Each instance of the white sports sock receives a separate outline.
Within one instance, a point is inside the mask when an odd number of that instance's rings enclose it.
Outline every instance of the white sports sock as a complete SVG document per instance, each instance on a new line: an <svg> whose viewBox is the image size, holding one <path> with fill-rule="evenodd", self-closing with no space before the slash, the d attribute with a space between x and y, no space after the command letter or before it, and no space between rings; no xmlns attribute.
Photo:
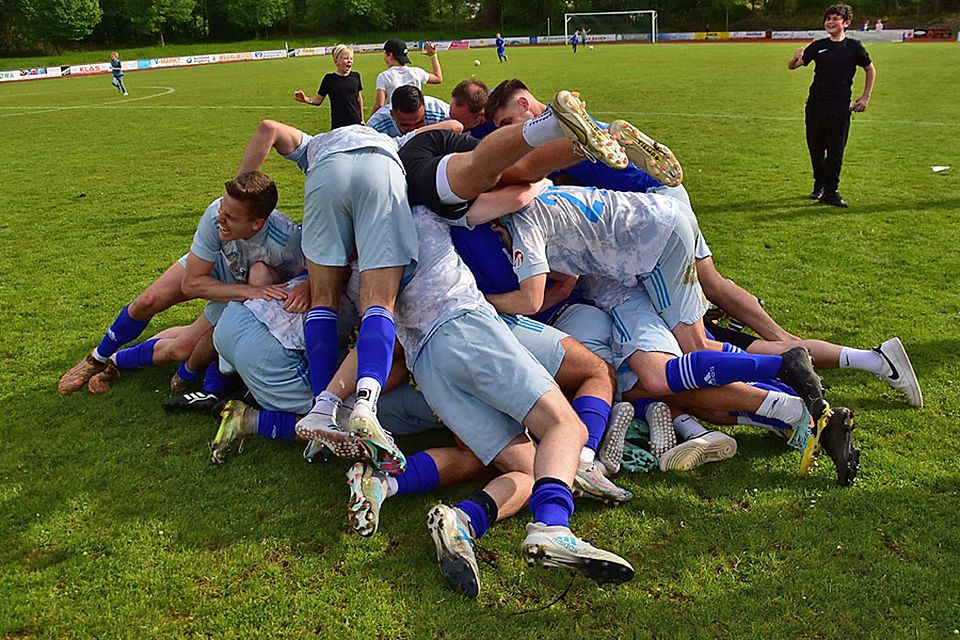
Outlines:
<svg viewBox="0 0 960 640"><path fill-rule="evenodd" d="M106 363L109 358L104 356L100 355L97 348L94 348L91 353L91 356L96 360L101 363Z"/></svg>
<svg viewBox="0 0 960 640"><path fill-rule="evenodd" d="M804 415L805 408L801 398L780 392L772 391L768 391L766 396L756 412L760 416L777 419L788 424L795 425L801 420Z"/></svg>
<svg viewBox="0 0 960 640"><path fill-rule="evenodd" d="M786 438L786 434L785 432L770 425L763 424L745 416L737 416L737 424L740 425L754 426L765 430L781 438Z"/></svg>
<svg viewBox="0 0 960 640"><path fill-rule="evenodd" d="M867 371L879 376L885 376L890 374L889 366L881 355L871 350L866 350L856 349L844 346L841 350L839 361L840 368L852 368Z"/></svg>
<svg viewBox="0 0 960 640"><path fill-rule="evenodd" d="M374 408L375 410L381 389L380 383L375 379L371 377L364 377L357 380L357 391L356 395L357 399L356 404L364 403Z"/></svg>
<svg viewBox="0 0 960 640"><path fill-rule="evenodd" d="M325 390L316 397L313 412L331 416L333 419L337 414L337 410L341 403L340 398L333 394Z"/></svg>
<svg viewBox="0 0 960 640"><path fill-rule="evenodd" d="M381 476L381 478L385 483L385 498L391 497L397 493L398 489L398 482L395 477L387 476Z"/></svg>
<svg viewBox="0 0 960 640"><path fill-rule="evenodd" d="M595 460L596 452L588 447L584 446L581 450L579 458L580 464L582 466L588 466L592 464Z"/></svg>
<svg viewBox="0 0 960 640"><path fill-rule="evenodd" d="M553 115L551 111L547 111L539 116L524 123L522 130L522 134L525 142L532 147L537 147L553 140L561 139L565 137L559 123Z"/></svg>
<svg viewBox="0 0 960 640"><path fill-rule="evenodd" d="M678 416L674 419L674 429L679 440L686 441L701 436L709 431L688 414L683 413Z"/></svg>

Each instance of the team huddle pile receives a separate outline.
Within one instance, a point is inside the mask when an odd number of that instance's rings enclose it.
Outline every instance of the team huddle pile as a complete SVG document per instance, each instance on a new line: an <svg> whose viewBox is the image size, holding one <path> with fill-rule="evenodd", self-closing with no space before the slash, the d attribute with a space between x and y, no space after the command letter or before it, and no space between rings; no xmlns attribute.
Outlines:
<svg viewBox="0 0 960 640"><path fill-rule="evenodd" d="M814 367L855 367L875 374L920 407L923 397L906 352L896 337L867 350L802 339L781 329L754 296L718 274L683 185L683 170L672 152L623 119L607 126L592 119L578 95L560 90L549 105L539 102L522 82L511 79L484 96L484 119L497 128L481 139L465 134L457 119L416 126L395 138L363 125L348 125L314 136L275 121L263 121L250 139L236 177L202 215L189 252L119 314L96 349L62 376L59 391L105 393L127 369L181 361L171 385L182 391L206 370L203 391L176 396L167 407L214 409L223 417L210 448L218 465L250 435L305 442L308 461L325 454L357 460L348 473L350 523L362 536L376 533L384 499L469 481L491 468L499 474L480 491L455 505L436 505L426 517L442 574L454 590L475 597L481 584L473 545L495 523L528 507L532 517L521 551L529 564L572 569L599 582L625 582L634 576L629 560L581 540L569 529L575 494L615 503L634 497L610 479L621 469L625 434L635 414L650 427L650 450L661 470L686 470L735 455L736 440L693 419L724 425L747 424L767 429L801 452L800 473L807 476L823 451L832 460L839 485L852 486L860 469L851 410L827 403ZM273 148L306 174L303 228L276 210L277 186L259 170ZM209 300L202 315L190 326L170 328L130 348L155 314L192 297ZM405 455L391 437L432 429L452 431L451 446ZM708 312L708 301L759 333L760 338L719 326ZM241 378L243 394L226 388L233 373Z"/></svg>

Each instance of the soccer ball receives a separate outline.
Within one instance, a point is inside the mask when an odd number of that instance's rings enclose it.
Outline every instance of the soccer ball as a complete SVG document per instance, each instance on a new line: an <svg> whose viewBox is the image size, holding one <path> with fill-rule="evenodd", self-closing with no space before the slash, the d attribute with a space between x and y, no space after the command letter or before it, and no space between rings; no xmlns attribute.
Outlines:
<svg viewBox="0 0 960 640"><path fill-rule="evenodd" d="M473 63L475 67L479 67L481 65L481 61L479 59L475 59Z"/></svg>
<svg viewBox="0 0 960 640"><path fill-rule="evenodd" d="M589 45L589 50L593 50L594 48L594 46L593 45Z"/></svg>

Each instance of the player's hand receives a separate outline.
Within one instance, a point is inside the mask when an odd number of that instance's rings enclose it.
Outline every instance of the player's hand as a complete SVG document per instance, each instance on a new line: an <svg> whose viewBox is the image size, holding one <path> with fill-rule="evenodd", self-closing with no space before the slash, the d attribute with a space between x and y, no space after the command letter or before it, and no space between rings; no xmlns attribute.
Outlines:
<svg viewBox="0 0 960 640"><path fill-rule="evenodd" d="M288 293L283 285L277 284L264 286L251 286L250 291L248 295L248 299L283 300L288 297Z"/></svg>
<svg viewBox="0 0 960 640"><path fill-rule="evenodd" d="M290 291L288 293L284 306L284 310L293 313L304 313L309 309L310 303L310 288L309 281L305 281Z"/></svg>
<svg viewBox="0 0 960 640"><path fill-rule="evenodd" d="M851 110L853 112L864 112L867 108L870 98L867 96L860 96L856 101L852 103Z"/></svg>
<svg viewBox="0 0 960 640"><path fill-rule="evenodd" d="M303 102L307 102L306 96L304 92L299 90L294 92L293 97L295 101Z"/></svg>
<svg viewBox="0 0 960 640"><path fill-rule="evenodd" d="M426 42L423 49L423 53L428 56L434 56L437 52L437 47L434 43L430 42Z"/></svg>
<svg viewBox="0 0 960 640"><path fill-rule="evenodd" d="M796 48L794 56L794 60L799 63L800 62L802 62L804 49L802 48Z"/></svg>

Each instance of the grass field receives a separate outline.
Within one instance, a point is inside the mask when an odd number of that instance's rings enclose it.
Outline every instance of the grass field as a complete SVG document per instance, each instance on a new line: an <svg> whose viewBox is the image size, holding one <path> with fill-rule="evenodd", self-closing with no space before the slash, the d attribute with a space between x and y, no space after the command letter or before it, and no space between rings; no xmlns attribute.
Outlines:
<svg viewBox="0 0 960 640"><path fill-rule="evenodd" d="M898 334L908 348L924 389L926 408L912 409L883 383L857 371L826 371L831 399L856 410L864 470L855 488L839 489L826 462L808 479L797 478L798 455L753 429L737 428L740 450L735 459L689 472L618 477L637 499L616 509L580 501L574 530L627 557L639 572L629 585L601 588L578 578L562 602L537 613L569 585L566 575L525 567L518 556L526 514L493 528L482 541L497 567L481 564L481 595L476 602L449 593L436 567L424 517L434 501L467 498L476 486L387 501L377 536L361 540L346 525L344 463L304 465L298 446L257 440L219 469L209 463L207 445L217 426L210 417L166 415L160 410L171 368L126 374L109 396L58 396L55 385L61 373L97 343L116 312L188 249L199 215L236 169L246 140L261 118L279 119L312 132L328 128L330 110L293 103L293 90L313 91L330 65L325 57L126 74L130 97L118 97L107 76L0 85L0 125L5 159L0 192L0 416L0 633L6 637L320 637L859 638L954 638L960 625L959 339L949 332L960 317L960 120L960 44L879 44L870 46L879 77L869 112L854 116L841 188L852 207L839 211L804 199L811 187L801 118L811 70L786 70L794 44L601 46L574 56L566 49L511 49L509 65L497 65L493 50L443 53L445 84L428 92L444 98L457 80L476 73L491 85L517 75L543 96L561 88L580 89L597 117L624 115L673 148L686 167L686 185L721 270L766 300L770 312L793 332L865 348ZM293 165L273 156L264 167L279 182L282 210L301 219L303 181ZM160 315L147 332L191 321L202 305L196 302ZM370 106L381 56L357 56ZM445 441L438 435L400 441L406 451ZM930 165L954 165L951 171L934 175Z"/></svg>

